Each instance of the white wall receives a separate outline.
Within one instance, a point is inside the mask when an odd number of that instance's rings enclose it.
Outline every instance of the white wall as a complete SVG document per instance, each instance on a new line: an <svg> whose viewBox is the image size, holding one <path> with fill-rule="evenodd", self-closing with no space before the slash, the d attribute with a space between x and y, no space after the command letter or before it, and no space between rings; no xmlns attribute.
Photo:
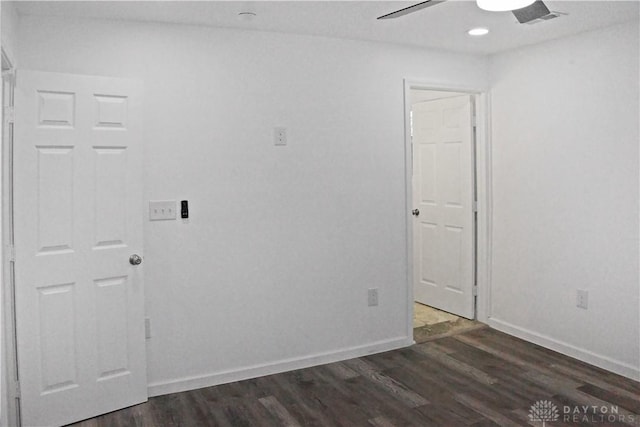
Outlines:
<svg viewBox="0 0 640 427"><path fill-rule="evenodd" d="M493 254L490 325L629 376L640 378L639 224L639 31L637 22L591 32L491 57L491 88L493 180ZM576 289L589 291L589 307L586 311L576 307Z"/></svg>
<svg viewBox="0 0 640 427"><path fill-rule="evenodd" d="M14 6L11 2L2 2L5 3L2 7L1 18L1 31L2 47L11 60L14 61L14 67L16 60L16 53L18 41L17 38L18 34L19 18Z"/></svg>
<svg viewBox="0 0 640 427"><path fill-rule="evenodd" d="M147 312L152 321L153 336L148 345L148 370L152 393L161 393L409 344L408 316L404 150L403 77L459 86L484 87L487 82L487 59L387 45L312 37L182 26L22 17L20 37L20 64L25 69L144 78L146 90L146 199L189 199L192 218L186 223L179 221L145 223L145 263ZM288 128L289 147L273 147L273 126ZM380 307L367 308L367 288L380 288Z"/></svg>

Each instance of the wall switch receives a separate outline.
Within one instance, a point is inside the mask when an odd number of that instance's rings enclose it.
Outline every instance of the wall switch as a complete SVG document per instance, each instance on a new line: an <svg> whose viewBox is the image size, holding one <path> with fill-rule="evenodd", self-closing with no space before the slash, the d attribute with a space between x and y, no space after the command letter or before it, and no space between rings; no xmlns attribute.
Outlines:
<svg viewBox="0 0 640 427"><path fill-rule="evenodd" d="M277 146L283 146L287 145L287 135L286 128L282 127L277 127L275 128L274 129L274 144Z"/></svg>
<svg viewBox="0 0 640 427"><path fill-rule="evenodd" d="M164 220L176 220L176 201L149 201L149 221Z"/></svg>
<svg viewBox="0 0 640 427"><path fill-rule="evenodd" d="M368 289L368 306L378 306L378 289L376 288L372 288Z"/></svg>
<svg viewBox="0 0 640 427"><path fill-rule="evenodd" d="M588 291L584 290L577 290L577 304L576 304L578 308L587 309L588 307Z"/></svg>
<svg viewBox="0 0 640 427"><path fill-rule="evenodd" d="M150 318L145 318L145 338L147 339L151 338L151 331Z"/></svg>

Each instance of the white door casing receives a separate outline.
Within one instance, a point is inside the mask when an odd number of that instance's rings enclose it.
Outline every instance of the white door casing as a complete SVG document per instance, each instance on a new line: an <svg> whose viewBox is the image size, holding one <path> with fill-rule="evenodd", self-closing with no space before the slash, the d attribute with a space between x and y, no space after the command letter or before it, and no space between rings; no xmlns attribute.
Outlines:
<svg viewBox="0 0 640 427"><path fill-rule="evenodd" d="M470 94L419 103L412 106L413 150L413 205L420 213L413 216L413 246L414 300L469 319L474 317L475 243L474 216L474 159L472 101Z"/></svg>
<svg viewBox="0 0 640 427"><path fill-rule="evenodd" d="M142 145L140 117L141 84L130 80L18 70L16 81L14 175L16 319L18 364L21 394L21 413L23 425L62 425L142 402L147 400L143 281L142 265L134 266L129 263L129 255L142 253Z"/></svg>

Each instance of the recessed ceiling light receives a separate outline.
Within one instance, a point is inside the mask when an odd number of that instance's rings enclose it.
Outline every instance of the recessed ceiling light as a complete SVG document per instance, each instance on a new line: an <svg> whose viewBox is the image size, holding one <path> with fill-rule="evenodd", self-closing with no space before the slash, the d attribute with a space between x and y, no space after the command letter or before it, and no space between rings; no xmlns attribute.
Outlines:
<svg viewBox="0 0 640 427"><path fill-rule="evenodd" d="M485 35L489 33L489 31L487 28L483 28L479 27L480 28L474 28L469 30L468 33L469 35L474 36L481 36Z"/></svg>

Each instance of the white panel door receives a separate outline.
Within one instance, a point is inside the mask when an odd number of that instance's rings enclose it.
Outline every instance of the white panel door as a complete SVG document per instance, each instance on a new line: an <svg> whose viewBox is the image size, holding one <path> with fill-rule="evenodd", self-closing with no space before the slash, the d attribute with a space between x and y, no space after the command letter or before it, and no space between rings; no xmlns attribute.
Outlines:
<svg viewBox="0 0 640 427"><path fill-rule="evenodd" d="M474 195L474 157L471 96L465 95L414 104L412 108L413 146L413 168L414 300L466 318L474 318L474 299L473 292L475 268L474 217L473 207Z"/></svg>
<svg viewBox="0 0 640 427"><path fill-rule="evenodd" d="M138 83L119 79L26 71L20 70L17 75L15 102L15 149L14 153L17 347L21 393L21 413L24 426L63 425L145 401L147 394L142 265L132 266L128 257L142 252L142 153L139 111L141 91Z"/></svg>

